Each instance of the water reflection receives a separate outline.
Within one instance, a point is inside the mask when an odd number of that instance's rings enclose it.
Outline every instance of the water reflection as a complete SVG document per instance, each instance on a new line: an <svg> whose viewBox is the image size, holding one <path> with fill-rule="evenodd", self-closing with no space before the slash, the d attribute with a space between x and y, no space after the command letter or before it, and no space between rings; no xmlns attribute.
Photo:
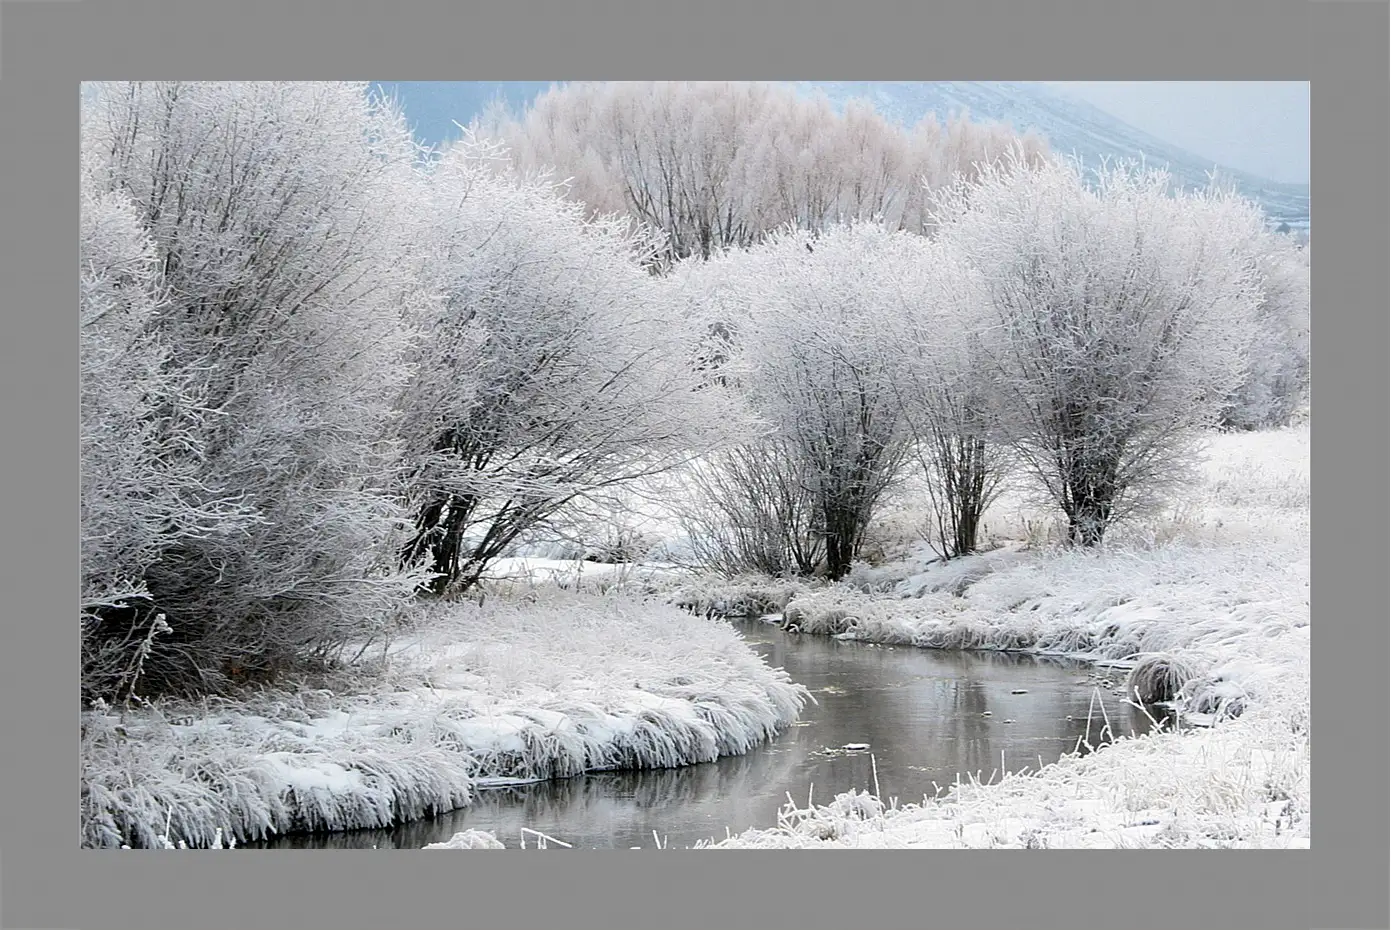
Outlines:
<svg viewBox="0 0 1391 930"><path fill-rule="evenodd" d="M789 635L765 624L739 623L748 640L768 661L811 689L818 703L807 706L801 721L776 740L745 755L673 770L592 774L571 779L483 791L472 807L393 829L314 836L286 836L258 846L286 848L418 848L469 828L492 830L510 847L518 845L524 827L584 848L653 848L655 834L674 848L773 822L789 793L801 803L810 797L825 801L847 788L874 790L876 773L882 795L915 802L974 772L984 779L1054 761L1087 732L1089 711L1091 740L1098 741L1103 719L1088 670L1076 664L995 653L964 653L846 643L819 637ZM1112 727L1122 734L1146 732L1152 724L1144 714L1103 689L1099 694ZM868 744L869 751L844 751L846 744Z"/></svg>

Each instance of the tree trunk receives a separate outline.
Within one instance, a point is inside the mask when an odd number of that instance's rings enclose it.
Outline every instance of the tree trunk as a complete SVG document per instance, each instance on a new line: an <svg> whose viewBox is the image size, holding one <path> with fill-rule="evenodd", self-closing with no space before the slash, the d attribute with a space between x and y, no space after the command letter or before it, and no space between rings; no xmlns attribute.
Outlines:
<svg viewBox="0 0 1391 930"><path fill-rule="evenodd" d="M968 504L963 509L958 518L954 536L952 557L958 557L975 552L978 545L977 539L980 516L973 507Z"/></svg>
<svg viewBox="0 0 1391 930"><path fill-rule="evenodd" d="M446 497L441 496L435 500L423 505L416 519L417 532L408 543L403 546L400 552L400 564L403 568L416 564L430 545L431 538L435 535L439 520L448 501Z"/></svg>
<svg viewBox="0 0 1391 930"><path fill-rule="evenodd" d="M401 550L400 559L403 566L418 564L428 555L431 569L435 576L428 584L428 589L435 594L441 594L458 579L463 535L470 509L467 501L454 495L443 495L422 506L416 521L417 532Z"/></svg>
<svg viewBox="0 0 1391 930"><path fill-rule="evenodd" d="M978 546L978 530L983 515L986 478L986 446L984 441L976 438L959 439L958 451L957 476L958 481L955 491L954 557L976 552Z"/></svg>
<svg viewBox="0 0 1391 930"><path fill-rule="evenodd" d="M856 555L857 522L853 513L837 508L826 513L826 555L827 575L830 581L838 581L847 574Z"/></svg>
<svg viewBox="0 0 1391 930"><path fill-rule="evenodd" d="M1114 514L1114 504L1121 489L1116 480L1119 449L1107 449L1096 451L1075 466L1069 482L1069 495L1064 508L1069 518L1069 543L1091 548L1099 545Z"/></svg>
<svg viewBox="0 0 1391 930"><path fill-rule="evenodd" d="M466 524L467 510L457 498L451 498L449 509L444 521L442 529L432 545L433 570L436 574L429 587L437 594L443 594L459 575L462 536Z"/></svg>
<svg viewBox="0 0 1391 930"><path fill-rule="evenodd" d="M1102 501L1092 496L1080 501L1076 501L1068 512L1069 522L1069 542L1074 545L1079 545L1090 548L1098 546L1102 542L1111 512L1110 501Z"/></svg>

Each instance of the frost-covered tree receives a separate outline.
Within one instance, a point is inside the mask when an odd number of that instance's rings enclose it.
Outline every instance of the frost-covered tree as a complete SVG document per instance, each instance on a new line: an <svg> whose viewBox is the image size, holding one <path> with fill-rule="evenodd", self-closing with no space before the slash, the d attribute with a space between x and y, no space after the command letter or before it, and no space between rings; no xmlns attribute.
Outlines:
<svg viewBox="0 0 1391 930"><path fill-rule="evenodd" d="M154 244L145 236L134 206L120 194L94 192L83 185L80 212L80 321L82 509L82 580L84 605L96 606L122 591L135 592L141 587L145 567L157 557L167 515L178 506L160 469L166 462L158 453L160 389L167 386L170 400L181 399L161 370L164 348L144 334L158 302Z"/></svg>
<svg viewBox="0 0 1391 930"><path fill-rule="evenodd" d="M1015 163L985 168L975 185L955 187L939 199L940 238L964 254L988 294L992 319L981 338L1002 424L1009 430L1014 450L1067 516L1073 543L1098 545L1108 526L1184 479L1199 432L1217 422L1223 400L1241 383L1259 298L1259 274L1246 245L1263 220L1250 203L1215 189L1172 196L1165 174L1123 166L1103 168L1090 185L1077 165L1059 161L1031 168Z"/></svg>
<svg viewBox="0 0 1391 930"><path fill-rule="evenodd" d="M992 384L979 347L980 332L988 323L989 301L977 276L957 250L936 241L924 240L912 265L905 266L897 276L898 285L904 292L904 313L887 321L879 336L889 363L898 370L897 384L907 426L913 437L913 455L922 469L935 523L931 533L936 547L946 559L976 551L983 515L1000 490L1010 464L993 418Z"/></svg>
<svg viewBox="0 0 1391 930"><path fill-rule="evenodd" d="M152 244L161 297L143 327L163 351L156 367L197 399L199 414L182 449L167 449L161 466L193 474L202 496L190 506L235 500L240 507L235 532L173 533L142 573L150 601L171 627L144 662L147 681L188 690L218 686L227 674L271 672L279 665L372 634L413 587L382 554L402 520L383 480L390 457L381 441L409 332L401 323L415 287L402 251L408 239L397 192L417 153L399 111L370 98L366 84L258 83L138 83L95 86L84 98L82 134L85 184L89 205L105 195L119 196ZM116 415L144 429L149 418L135 411Z"/></svg>
<svg viewBox="0 0 1391 930"><path fill-rule="evenodd" d="M519 166L529 171L551 167L571 180L567 194L599 214L620 212L667 233L666 260L709 255L722 248L746 247L785 225L814 230L846 221L878 219L893 228L923 232L925 216L924 178L935 186L976 171L976 165L1000 158L1014 145L1037 156L1046 151L1046 142L1032 134L1022 136L1003 124L974 122L960 115L942 123L930 113L911 131L890 123L864 101L852 101L840 112L823 96L799 94L793 87L747 82L580 82L550 89L518 118L491 111L480 124L480 132L503 140L514 151Z"/></svg>
<svg viewBox="0 0 1391 930"><path fill-rule="evenodd" d="M1257 429L1287 425L1300 407L1308 402L1311 353L1311 290L1309 252L1286 236L1262 235L1253 244L1259 261L1261 298L1248 355L1247 376L1229 399L1222 417L1222 426L1233 429Z"/></svg>
<svg viewBox="0 0 1391 930"><path fill-rule="evenodd" d="M732 575L754 572L775 576L810 575L824 566L825 543L811 481L805 473L805 463L785 436L769 434L745 401L726 411L726 441L720 449L681 472L676 499L694 563L702 569ZM691 363L702 376L702 390L727 391L744 400L735 357L737 338L743 334L750 303L742 289L746 275L741 266L759 258L736 250L717 253L708 261L695 259L677 262L658 283L667 298L698 334Z"/></svg>
<svg viewBox="0 0 1391 930"><path fill-rule="evenodd" d="M165 365L170 353L150 327L164 297L154 244L144 232L137 209L121 192L99 192L82 184L80 212L80 370L82 685L83 697L125 697L140 683L144 654L169 628L146 588L145 574L167 548L186 540L244 531L251 516L235 496L209 494L197 475L205 412L198 399L196 380L190 373Z"/></svg>
<svg viewBox="0 0 1391 930"><path fill-rule="evenodd" d="M563 199L553 182L499 171L497 148L468 139L445 154L423 182L430 234L420 262L438 299L421 327L427 332L411 362L415 375L402 394L400 428L411 473L407 494L415 516L415 533L401 553L405 563L429 566L435 591L467 589L516 538L583 495L671 468L702 452L719 430L718 392L697 390L705 376L691 362L697 334L663 297L659 282L643 269L659 241L632 229L624 219L586 218L583 206Z"/></svg>
<svg viewBox="0 0 1391 930"><path fill-rule="evenodd" d="M729 367L769 437L799 465L793 474L805 481L814 503L815 528L825 539L826 572L833 580L843 577L859 554L866 530L882 495L900 471L909 443L895 368L880 349L879 336L889 322L904 312L905 292L898 279L920 254L921 240L907 233L890 233L874 223L832 227L819 236L794 230L778 234L746 256L734 256L727 261L730 293L742 295L746 309L735 338L735 359Z"/></svg>

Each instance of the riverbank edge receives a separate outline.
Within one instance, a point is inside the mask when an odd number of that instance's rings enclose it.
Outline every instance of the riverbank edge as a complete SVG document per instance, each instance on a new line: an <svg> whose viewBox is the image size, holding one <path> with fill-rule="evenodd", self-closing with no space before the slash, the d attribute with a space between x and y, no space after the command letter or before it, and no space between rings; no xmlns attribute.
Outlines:
<svg viewBox="0 0 1391 930"><path fill-rule="evenodd" d="M1008 548L944 565L936 585L919 572L894 586L899 594L870 594L852 587L753 581L687 589L675 601L691 612L776 621L793 632L870 643L940 649L1003 651L1129 670L1124 692L1164 698L1179 717L1202 728L1121 738L1085 756L1068 755L1039 771L1008 776L995 784L964 783L920 804L896 808L869 793L841 793L829 804L783 810L775 827L753 830L701 848L980 848L1309 847L1308 549L1295 546L1263 553L1251 547L1175 545L1147 551L1030 553ZM1221 592L1226 611L1181 615L1166 603L1176 578L1154 579L1153 575L1186 575L1192 587L1219 573L1238 580ZM1033 575L1042 590L1014 592L995 623L984 623L966 603L973 587L987 582L1006 590L1011 573ZM1189 801L1168 806L1143 800L1132 786L1158 780L1161 771L1188 782ZM1036 619L1049 601L1066 603L1066 621L1050 624ZM1129 569L1132 586L1089 583L1114 568ZM1259 564L1265 574L1231 572L1232 567ZM1204 810L1202 796L1226 798ZM1076 598L1077 589L1091 587L1093 597ZM1145 596L1143 588L1164 590L1160 597ZM1050 812L1042 818L1025 813L1032 809Z"/></svg>
<svg viewBox="0 0 1391 930"><path fill-rule="evenodd" d="M696 616L654 599L614 593L602 596L554 592L505 603L422 608L416 613L412 640L389 647L375 664L328 677L201 703L168 700L130 708L93 707L82 711L81 831L84 848L212 848L289 833L390 827L467 806L488 783L570 777L592 771L677 767L745 753L795 723L809 695L780 669L771 669L726 622Z"/></svg>

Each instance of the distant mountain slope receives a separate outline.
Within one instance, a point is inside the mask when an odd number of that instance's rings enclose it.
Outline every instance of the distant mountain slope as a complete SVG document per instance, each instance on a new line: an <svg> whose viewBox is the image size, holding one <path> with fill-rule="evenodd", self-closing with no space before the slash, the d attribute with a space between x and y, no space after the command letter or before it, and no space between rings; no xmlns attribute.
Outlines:
<svg viewBox="0 0 1391 930"><path fill-rule="evenodd" d="M1047 138L1055 152L1077 155L1093 165L1102 157L1144 157L1150 164L1166 166L1180 185L1190 188L1205 185L1209 171L1216 168L1263 208L1273 223L1287 223L1292 227L1307 227L1311 221L1309 185L1276 182L1212 163L1150 135L1086 103L1063 96L1040 84L992 82L793 82L801 92L822 92L838 106L853 98L867 98L886 118L910 126L931 111L941 117L964 111L977 118L1004 121L1021 131L1035 129ZM472 82L468 83L378 82L386 92L399 98L421 142L434 145L460 135L454 121L466 124L497 98L514 110L521 110L553 82Z"/></svg>

